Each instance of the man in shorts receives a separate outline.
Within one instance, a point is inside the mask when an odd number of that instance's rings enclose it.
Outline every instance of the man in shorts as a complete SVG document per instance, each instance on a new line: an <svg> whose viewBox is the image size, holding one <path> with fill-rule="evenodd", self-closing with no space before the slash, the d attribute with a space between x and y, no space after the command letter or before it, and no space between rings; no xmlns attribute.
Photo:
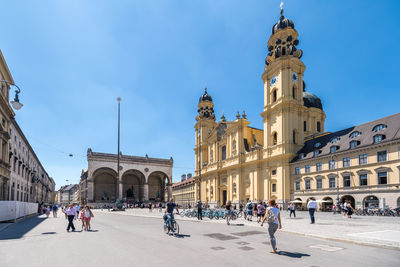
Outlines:
<svg viewBox="0 0 400 267"><path fill-rule="evenodd" d="M173 210L176 209L178 215L179 213L179 211L176 203L173 202L173 198L170 198L169 202L166 205L165 210L165 214L167 219L165 221L165 226L166 226L174 219Z"/></svg>

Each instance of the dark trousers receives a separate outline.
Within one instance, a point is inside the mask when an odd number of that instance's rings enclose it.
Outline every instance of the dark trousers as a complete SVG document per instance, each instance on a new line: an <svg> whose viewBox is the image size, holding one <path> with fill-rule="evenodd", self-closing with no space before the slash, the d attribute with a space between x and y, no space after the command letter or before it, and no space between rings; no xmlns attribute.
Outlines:
<svg viewBox="0 0 400 267"><path fill-rule="evenodd" d="M202 209L198 209L198 217L197 215L198 219L198 220L202 220Z"/></svg>
<svg viewBox="0 0 400 267"><path fill-rule="evenodd" d="M290 218L293 212L294 217L296 217L295 210L290 210Z"/></svg>
<svg viewBox="0 0 400 267"><path fill-rule="evenodd" d="M311 220L311 223L315 223L315 216L314 218L315 209L314 208L310 208L309 211L310 216Z"/></svg>
<svg viewBox="0 0 400 267"><path fill-rule="evenodd" d="M69 231L70 228L72 228L72 230L76 230L75 229L73 222L73 221L75 217L74 215L68 215L68 223L69 221L67 229Z"/></svg>

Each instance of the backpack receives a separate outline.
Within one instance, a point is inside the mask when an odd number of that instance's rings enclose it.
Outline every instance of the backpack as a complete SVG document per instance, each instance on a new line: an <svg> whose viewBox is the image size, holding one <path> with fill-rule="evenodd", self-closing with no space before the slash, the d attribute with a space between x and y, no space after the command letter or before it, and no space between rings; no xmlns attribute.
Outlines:
<svg viewBox="0 0 400 267"><path fill-rule="evenodd" d="M270 208L268 211L267 221L270 225L270 223L275 223L275 222L277 219L274 213Z"/></svg>
<svg viewBox="0 0 400 267"><path fill-rule="evenodd" d="M252 203L248 203L247 205L247 209L250 210L252 210L253 206Z"/></svg>

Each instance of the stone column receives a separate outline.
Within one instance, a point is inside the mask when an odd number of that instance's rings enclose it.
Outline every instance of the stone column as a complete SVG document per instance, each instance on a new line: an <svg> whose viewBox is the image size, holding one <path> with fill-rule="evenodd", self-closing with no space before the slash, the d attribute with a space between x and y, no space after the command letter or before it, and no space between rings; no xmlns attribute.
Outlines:
<svg viewBox="0 0 400 267"><path fill-rule="evenodd" d="M117 197L121 200L122 200L123 194L123 184L121 180L119 180L118 183L118 195Z"/></svg>
<svg viewBox="0 0 400 267"><path fill-rule="evenodd" d="M149 192L148 183L145 183L144 186L144 194L143 199L144 201L148 201L149 199L149 194L148 196Z"/></svg>
<svg viewBox="0 0 400 267"><path fill-rule="evenodd" d="M93 202L95 201L94 196L94 182L90 181L88 181L87 184L87 192L88 202Z"/></svg>

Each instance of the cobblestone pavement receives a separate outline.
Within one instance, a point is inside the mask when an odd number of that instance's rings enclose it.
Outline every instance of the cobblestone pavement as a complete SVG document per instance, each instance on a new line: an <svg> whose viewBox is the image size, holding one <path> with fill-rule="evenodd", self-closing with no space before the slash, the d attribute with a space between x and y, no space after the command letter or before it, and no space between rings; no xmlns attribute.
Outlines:
<svg viewBox="0 0 400 267"><path fill-rule="evenodd" d="M324 212L315 212L316 224L310 224L308 212L304 211L296 211L297 218L290 218L288 212L282 210L281 214L283 227L282 231L285 232L331 240L343 241L366 245L400 249L400 217L364 216L354 216L350 219L340 214L336 214ZM156 209L151 212L147 209L128 209L123 212L114 212L128 216L161 217L163 213ZM243 224L250 226L258 227L259 226L254 217L252 223L240 218L232 222L232 224ZM224 224L225 220L211 220L204 218L203 222L214 223L220 223ZM180 217L178 214L177 219L182 220L197 220L197 218L192 218ZM109 212L106 210L96 210L96 212Z"/></svg>
<svg viewBox="0 0 400 267"><path fill-rule="evenodd" d="M163 231L161 213L135 210L137 211L118 212L96 211L92 223L93 232L81 232L80 221L75 221L77 232L66 232L67 221L64 217L54 218L34 217L12 225L0 233L0 267L30 266L28 267L89 266L101 267L106 266L172 266L177 267L216 266L220 267L251 266L332 266L380 266L397 266L400 259L399 250L378 248L309 237L278 231L276 235L279 254L268 254L271 249L266 228L248 226L238 221L230 227L222 222L214 223L201 223L191 220L178 220L180 227L180 235L166 235ZM289 220L285 219L284 223L289 224Z"/></svg>

